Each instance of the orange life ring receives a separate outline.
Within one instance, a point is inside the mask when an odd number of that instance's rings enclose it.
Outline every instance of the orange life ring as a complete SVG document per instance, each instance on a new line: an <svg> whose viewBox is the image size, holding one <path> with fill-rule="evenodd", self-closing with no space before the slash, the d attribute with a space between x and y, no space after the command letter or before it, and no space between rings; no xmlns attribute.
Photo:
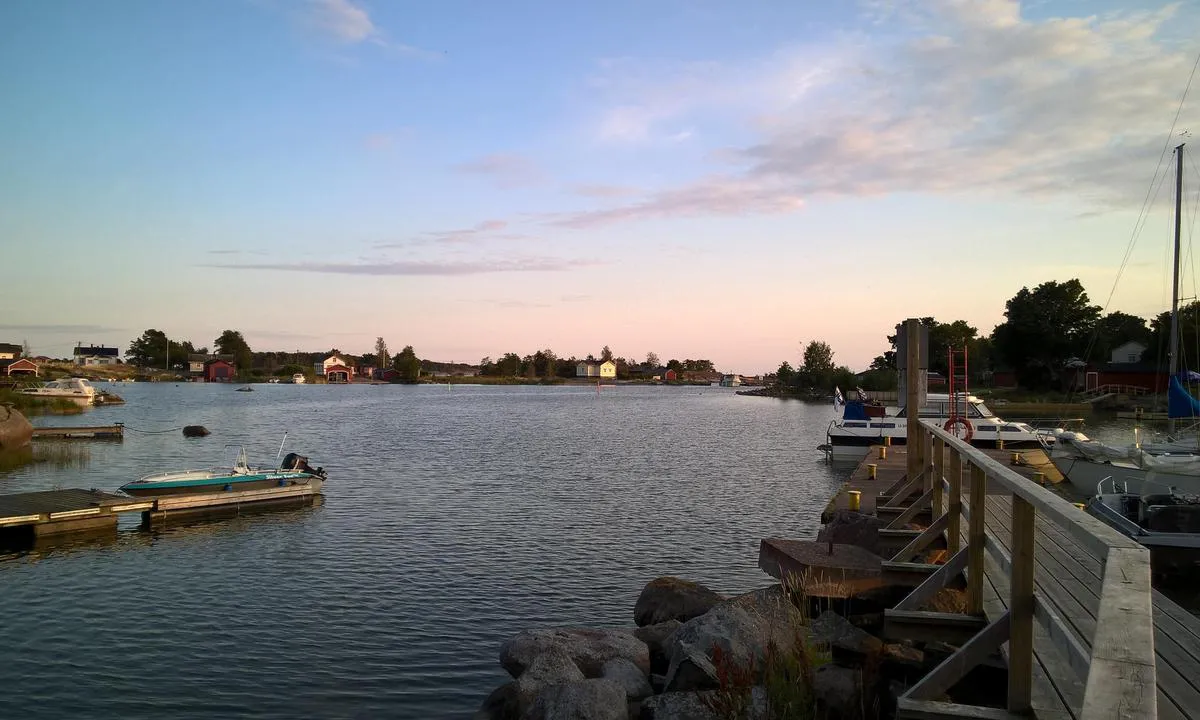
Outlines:
<svg viewBox="0 0 1200 720"><path fill-rule="evenodd" d="M947 420L943 427L946 431L959 436L954 430L954 426L960 426L964 429L964 433L960 438L968 443L973 437L973 425L965 417L957 416Z"/></svg>

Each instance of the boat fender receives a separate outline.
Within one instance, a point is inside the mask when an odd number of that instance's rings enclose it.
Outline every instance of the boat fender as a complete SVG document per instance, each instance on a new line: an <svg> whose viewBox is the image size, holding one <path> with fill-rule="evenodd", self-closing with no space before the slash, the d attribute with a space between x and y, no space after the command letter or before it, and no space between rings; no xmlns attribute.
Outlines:
<svg viewBox="0 0 1200 720"><path fill-rule="evenodd" d="M973 426L966 417L953 417L947 420L943 427L943 429L950 433L960 437L966 442L970 442L973 436ZM961 436L954 430L955 426L963 427L963 433Z"/></svg>

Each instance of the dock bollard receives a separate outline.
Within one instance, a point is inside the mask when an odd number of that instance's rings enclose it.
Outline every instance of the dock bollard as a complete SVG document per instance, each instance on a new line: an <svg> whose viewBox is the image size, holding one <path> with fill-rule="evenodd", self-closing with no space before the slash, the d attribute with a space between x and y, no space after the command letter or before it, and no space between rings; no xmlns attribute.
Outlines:
<svg viewBox="0 0 1200 720"><path fill-rule="evenodd" d="M861 502L861 491L855 490L850 490L848 493L848 510L856 512L860 510Z"/></svg>
<svg viewBox="0 0 1200 720"><path fill-rule="evenodd" d="M1011 453L1010 462L1011 465L1019 465L1021 462L1021 454L1016 452Z"/></svg>
<svg viewBox="0 0 1200 720"><path fill-rule="evenodd" d="M1081 510L1085 510L1086 506L1084 503L1080 503L1076 502L1077 503L1072 503L1073 505Z"/></svg>
<svg viewBox="0 0 1200 720"><path fill-rule="evenodd" d="M884 436L883 439L883 443L885 447L887 446L891 446L891 437L889 436Z"/></svg>
<svg viewBox="0 0 1200 720"><path fill-rule="evenodd" d="M878 446L878 459L887 459L887 446Z"/></svg>
<svg viewBox="0 0 1200 720"><path fill-rule="evenodd" d="M1045 486L1045 477L1044 473L1038 472L1033 473L1033 479L1037 484Z"/></svg>
<svg viewBox="0 0 1200 720"><path fill-rule="evenodd" d="M1002 450L1004 449L1004 442L1002 438L998 438L996 441L996 448Z"/></svg>
<svg viewBox="0 0 1200 720"><path fill-rule="evenodd" d="M874 480L877 476L877 464L867 464L868 474L868 478Z"/></svg>

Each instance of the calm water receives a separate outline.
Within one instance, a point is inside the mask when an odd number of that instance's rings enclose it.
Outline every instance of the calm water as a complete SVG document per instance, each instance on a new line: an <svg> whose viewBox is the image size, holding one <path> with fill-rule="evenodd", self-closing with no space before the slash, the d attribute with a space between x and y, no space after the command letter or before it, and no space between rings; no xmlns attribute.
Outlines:
<svg viewBox="0 0 1200 720"><path fill-rule="evenodd" d="M635 598L646 581L664 573L689 577L729 593L765 585L770 579L756 568L758 540L767 535L811 537L824 504L848 470L827 466L816 450L833 410L827 406L736 396L730 389L698 388L541 388L258 385L252 394L214 385L128 384L114 387L129 403L47 424L99 424L122 421L130 428L123 443L88 443L90 461L82 469L56 470L43 463L0 475L0 493L63 487L112 488L149 471L214 465L226 443L244 444L253 461L271 463L285 429L289 447L325 467L330 475L322 505L144 533L131 521L115 539L0 557L0 717L45 718L80 717L466 717L505 675L496 662L499 643L521 629L557 625L630 626ZM203 423L214 435L185 441L176 428Z"/></svg>

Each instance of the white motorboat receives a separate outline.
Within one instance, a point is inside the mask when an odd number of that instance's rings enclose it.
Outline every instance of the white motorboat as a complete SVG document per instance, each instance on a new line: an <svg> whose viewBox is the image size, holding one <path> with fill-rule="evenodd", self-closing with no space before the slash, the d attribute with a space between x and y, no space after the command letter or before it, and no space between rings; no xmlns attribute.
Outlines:
<svg viewBox="0 0 1200 720"><path fill-rule="evenodd" d="M90 405L94 403L96 392L93 386L85 378L65 378L46 383L43 387L21 389L21 393L50 399L59 398L71 400L81 405Z"/></svg>
<svg viewBox="0 0 1200 720"><path fill-rule="evenodd" d="M291 380L292 384L303 384L307 381L303 373L295 373Z"/></svg>
<svg viewBox="0 0 1200 720"><path fill-rule="evenodd" d="M1094 487L1095 493L1086 505L1089 512L1107 524L1151 550L1152 568L1157 573L1193 573L1200 560L1200 496L1179 493L1169 488L1153 488L1153 481L1146 482L1142 492L1132 491L1113 478L1107 478Z"/></svg>
<svg viewBox="0 0 1200 720"><path fill-rule="evenodd" d="M976 447L995 448L1001 440L1005 449L1028 449L1051 443L1063 429L1039 430L1026 423L1007 421L997 416L976 396L956 393L954 404L947 393L931 393L919 413L920 418L934 420ZM866 456L871 446L884 444L884 438L888 438L891 445L904 445L907 437L906 407L884 407L851 400L844 405L842 418L831 421L827 429L827 443L821 447L832 460L856 461ZM957 417L951 423L952 405L958 405Z"/></svg>
<svg viewBox="0 0 1200 720"><path fill-rule="evenodd" d="M1110 479L1122 485L1131 493L1141 493L1144 485L1151 483L1174 489L1180 492L1200 495L1200 453L1184 452L1164 452L1141 447L1136 443L1125 446L1115 446L1080 437L1073 433L1066 432L1057 435L1057 441L1048 453L1053 464L1077 489L1086 494L1092 493L1102 481Z"/></svg>

